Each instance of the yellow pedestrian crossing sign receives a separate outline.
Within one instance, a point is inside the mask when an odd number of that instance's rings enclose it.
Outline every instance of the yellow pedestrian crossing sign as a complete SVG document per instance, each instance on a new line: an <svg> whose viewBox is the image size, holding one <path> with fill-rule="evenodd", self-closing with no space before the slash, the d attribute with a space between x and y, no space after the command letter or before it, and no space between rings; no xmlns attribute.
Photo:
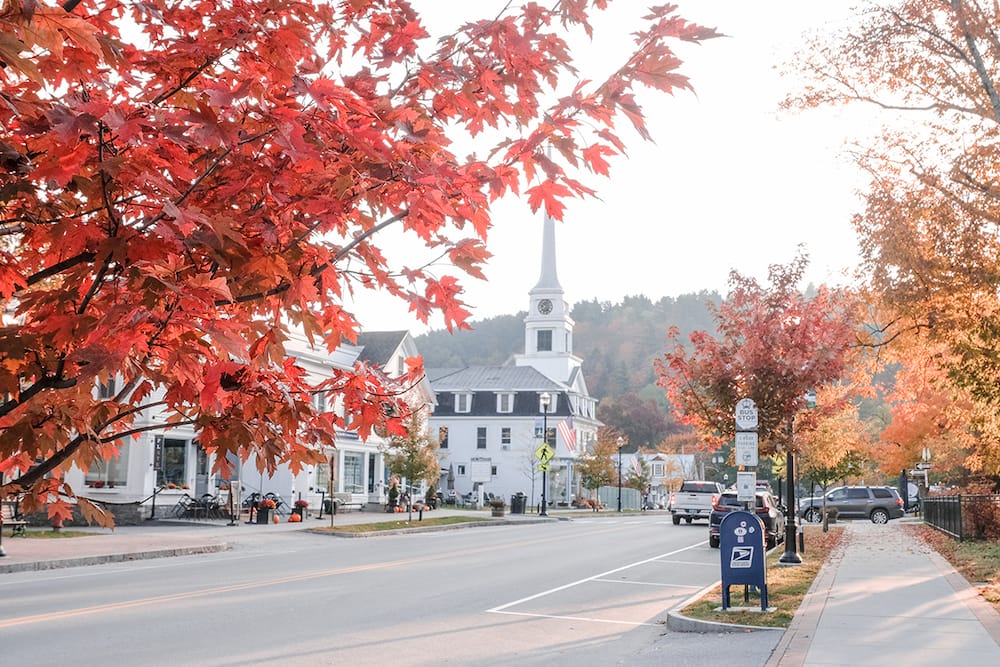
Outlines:
<svg viewBox="0 0 1000 667"><path fill-rule="evenodd" d="M534 452L535 457L544 465L547 465L551 461L555 454L555 450L546 443L542 443ZM538 470L542 470L541 466Z"/></svg>
<svg viewBox="0 0 1000 667"><path fill-rule="evenodd" d="M546 472L550 470L550 466L549 463L539 463L537 469L537 470L542 472Z"/></svg>

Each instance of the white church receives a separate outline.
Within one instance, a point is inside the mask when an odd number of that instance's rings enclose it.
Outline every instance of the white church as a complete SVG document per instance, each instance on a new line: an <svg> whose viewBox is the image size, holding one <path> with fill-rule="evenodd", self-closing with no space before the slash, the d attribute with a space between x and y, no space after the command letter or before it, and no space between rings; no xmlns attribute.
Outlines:
<svg viewBox="0 0 1000 667"><path fill-rule="evenodd" d="M596 418L596 399L589 394L582 369L582 360L573 354L573 321L557 276L554 220L544 218L540 279L529 292L529 309L525 322L524 351L501 366L426 369L437 404L428 424L439 440L442 472L439 488L446 493L452 488L457 494L492 495L508 502L514 493L524 493L530 506L539 505L543 492L548 506L567 506L581 496L580 478L574 471L574 461L594 445L600 423ZM551 459L542 446L546 431Z"/></svg>

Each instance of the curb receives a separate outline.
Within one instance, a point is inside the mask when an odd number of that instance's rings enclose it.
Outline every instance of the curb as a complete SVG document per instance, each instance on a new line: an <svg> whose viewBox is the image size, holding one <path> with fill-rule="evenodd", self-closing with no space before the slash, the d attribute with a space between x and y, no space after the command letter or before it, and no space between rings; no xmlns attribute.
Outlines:
<svg viewBox="0 0 1000 667"><path fill-rule="evenodd" d="M679 612L686 607L702 598L715 587L721 584L721 580L713 583L700 590L668 611L667 626L670 630L677 632L702 633L743 633L759 631L777 631L784 632L786 628L781 628L723 623L690 618Z"/></svg>
<svg viewBox="0 0 1000 667"><path fill-rule="evenodd" d="M5 564L0 563L0 574L33 571L40 571L73 567L141 560L221 552L232 549L230 544L219 544L171 548L136 552L99 555L44 561L39 561Z"/></svg>

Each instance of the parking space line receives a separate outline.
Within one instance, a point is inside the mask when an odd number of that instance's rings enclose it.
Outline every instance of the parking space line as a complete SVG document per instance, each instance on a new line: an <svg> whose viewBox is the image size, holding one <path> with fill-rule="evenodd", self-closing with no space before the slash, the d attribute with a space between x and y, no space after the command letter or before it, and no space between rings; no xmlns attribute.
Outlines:
<svg viewBox="0 0 1000 667"><path fill-rule="evenodd" d="M594 579L591 581L599 582L621 584L638 585L660 587L682 588L689 589L699 589L704 587L702 586L678 584L638 581L632 581L620 579Z"/></svg>
<svg viewBox="0 0 1000 667"><path fill-rule="evenodd" d="M560 586L486 610L489 613L499 613L509 608L558 592L592 581L604 578L609 575L629 569L696 548L703 546L703 542L669 552L626 565Z"/></svg>
<svg viewBox="0 0 1000 667"><path fill-rule="evenodd" d="M558 615L553 615L523 612L508 611L486 610L490 613L494 613L539 618L543 618L565 620L571 620L587 622L602 623L633 626L654 626L661 627L662 623L650 623L626 621L586 617Z"/></svg>

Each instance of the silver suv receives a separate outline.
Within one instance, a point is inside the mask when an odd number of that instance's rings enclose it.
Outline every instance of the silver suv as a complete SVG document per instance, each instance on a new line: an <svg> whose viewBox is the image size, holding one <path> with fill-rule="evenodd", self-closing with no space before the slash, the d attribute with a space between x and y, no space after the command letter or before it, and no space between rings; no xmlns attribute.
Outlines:
<svg viewBox="0 0 1000 667"><path fill-rule="evenodd" d="M866 518L877 524L887 523L890 519L899 518L904 515L903 502L895 488L886 486L848 486L832 489L826 496L826 505L828 510L832 508L836 509L838 518ZM822 516L823 497L805 498L799 507L799 516L805 521L814 523L820 521Z"/></svg>

